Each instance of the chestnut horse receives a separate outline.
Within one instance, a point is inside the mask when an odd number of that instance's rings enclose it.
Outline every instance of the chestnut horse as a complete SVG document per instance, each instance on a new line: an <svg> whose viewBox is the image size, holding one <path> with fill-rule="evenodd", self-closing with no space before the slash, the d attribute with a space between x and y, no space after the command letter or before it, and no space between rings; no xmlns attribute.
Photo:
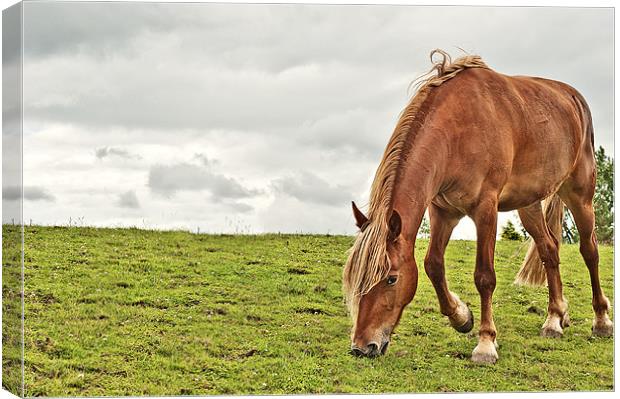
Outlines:
<svg viewBox="0 0 620 399"><path fill-rule="evenodd" d="M594 231L593 197L596 175L591 114L585 100L575 89L564 83L540 78L504 75L491 70L479 56L469 55L452 62L445 52L436 49L430 55L440 54L444 60L436 62L401 116L387 146L371 187L368 217L353 204L354 216L360 231L350 252L343 274L343 286L354 325L352 331L352 353L361 356L375 356L385 353L392 332L399 321L405 306L412 301L417 287L418 273L413 251L417 232L427 208L430 216L431 238L423 266L437 293L441 312L458 332L469 332L473 326L473 316L467 305L448 289L444 267L444 253L453 229L464 215L468 216L476 223L477 247L474 281L482 301L478 343L472 354L473 362L490 364L498 360L496 332L492 311L492 297L496 282L494 259L498 211L517 210L524 227L533 239L533 247L517 278L520 283L548 284L549 297L548 312L541 334L547 337L560 337L569 321L559 271L559 250L564 203L571 211L580 235L580 250L590 273L594 308L593 335L612 336L614 327L608 316L610 305L599 284L597 243Z"/></svg>

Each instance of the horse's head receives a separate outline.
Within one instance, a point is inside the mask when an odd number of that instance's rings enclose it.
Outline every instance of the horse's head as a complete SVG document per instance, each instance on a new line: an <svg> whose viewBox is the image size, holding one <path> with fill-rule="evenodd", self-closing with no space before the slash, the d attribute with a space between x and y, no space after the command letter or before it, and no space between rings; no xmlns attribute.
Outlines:
<svg viewBox="0 0 620 399"><path fill-rule="evenodd" d="M390 340L391 333L399 322L404 307L411 302L416 292L418 276L411 243L406 241L401 234L402 220L397 210L392 210L390 216L371 221L353 204L353 211L357 225L361 230L352 248L343 273L343 284L347 302L353 321L351 352L356 356L377 356L385 353Z"/></svg>

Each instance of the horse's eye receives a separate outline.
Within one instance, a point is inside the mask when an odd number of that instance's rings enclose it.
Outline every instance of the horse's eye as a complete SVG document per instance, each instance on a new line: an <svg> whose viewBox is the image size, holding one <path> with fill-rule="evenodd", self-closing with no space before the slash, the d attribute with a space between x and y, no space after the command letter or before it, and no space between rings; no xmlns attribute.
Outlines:
<svg viewBox="0 0 620 399"><path fill-rule="evenodd" d="M387 280L387 284L390 285L394 285L397 281L397 276L389 276Z"/></svg>

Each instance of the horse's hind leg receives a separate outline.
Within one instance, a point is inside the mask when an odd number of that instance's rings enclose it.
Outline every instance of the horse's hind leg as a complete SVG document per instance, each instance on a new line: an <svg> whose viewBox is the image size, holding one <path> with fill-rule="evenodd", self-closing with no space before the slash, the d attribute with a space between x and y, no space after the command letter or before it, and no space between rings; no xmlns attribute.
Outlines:
<svg viewBox="0 0 620 399"><path fill-rule="evenodd" d="M568 326L569 322L567 309L568 307L562 292L562 285L559 270L559 244L558 240L562 237L555 237L547 225L540 202L518 210L520 218L524 227L535 242L537 250L546 272L549 292L548 314L540 335L548 337L561 337L563 334L563 327Z"/></svg>
<svg viewBox="0 0 620 399"><path fill-rule="evenodd" d="M457 295L449 291L445 277L444 256L446 247L453 230L463 216L457 213L451 213L432 204L429 207L431 236L428 250L424 262L425 270L433 285L437 294L441 313L448 317L453 328L460 332L465 333L469 332L473 327L473 315L466 304L461 301Z"/></svg>
<svg viewBox="0 0 620 399"><path fill-rule="evenodd" d="M572 214L580 236L580 251L589 271L592 290L592 303L595 314L592 331L593 335L598 336L613 336L613 324L609 318L608 311L610 306L609 301L604 295L600 284L598 267L599 257L596 238L594 230L595 222L595 217L592 202L593 184L585 194L582 190L577 189L573 181L570 181L562 187L560 194Z"/></svg>

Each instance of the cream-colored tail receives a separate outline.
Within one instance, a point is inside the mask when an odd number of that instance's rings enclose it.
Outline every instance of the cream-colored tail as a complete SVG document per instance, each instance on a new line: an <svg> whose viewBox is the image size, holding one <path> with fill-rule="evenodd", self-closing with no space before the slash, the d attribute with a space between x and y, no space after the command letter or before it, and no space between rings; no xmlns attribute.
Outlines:
<svg viewBox="0 0 620 399"><path fill-rule="evenodd" d="M522 285L542 286L546 284L546 272L543 264L540 258L534 241L530 238L530 243L529 248L523 263L515 279L515 284ZM543 210L548 228L558 242L558 247L561 243L562 239L562 222L564 211L564 204L558 195L554 194L543 201Z"/></svg>

